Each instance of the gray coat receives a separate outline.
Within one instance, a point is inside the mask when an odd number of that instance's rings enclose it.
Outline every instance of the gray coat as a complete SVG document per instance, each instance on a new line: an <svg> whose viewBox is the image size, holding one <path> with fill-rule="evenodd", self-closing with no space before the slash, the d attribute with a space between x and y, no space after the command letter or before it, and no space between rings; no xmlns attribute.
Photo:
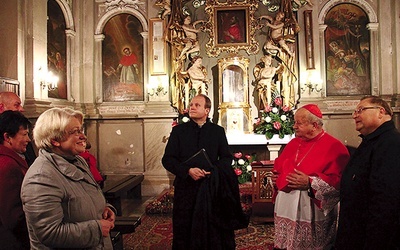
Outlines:
<svg viewBox="0 0 400 250"><path fill-rule="evenodd" d="M97 184L91 174L89 168L84 160L79 156L72 159L68 160L56 154L41 149L38 157L28 171L23 182L21 192L21 197L26 218L30 237L31 249L55 249L59 248L82 249L112 249L110 237L103 237L102 234L100 221L102 218L102 214L106 206L106 202L101 189Z"/></svg>

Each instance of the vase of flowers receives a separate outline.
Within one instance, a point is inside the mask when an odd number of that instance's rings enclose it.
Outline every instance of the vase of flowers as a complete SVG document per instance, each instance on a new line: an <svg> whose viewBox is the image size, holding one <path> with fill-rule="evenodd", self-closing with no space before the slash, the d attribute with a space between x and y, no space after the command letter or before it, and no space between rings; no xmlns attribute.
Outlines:
<svg viewBox="0 0 400 250"><path fill-rule="evenodd" d="M251 181L251 177L252 171L251 163L255 160L255 155L248 155L250 154L243 155L242 152L237 152L235 153L234 154L234 158L232 162L232 166L234 170L234 171L238 177L238 182L241 184L246 182Z"/></svg>
<svg viewBox="0 0 400 250"><path fill-rule="evenodd" d="M272 103L272 105L268 106L263 110L261 112L261 118L257 118L256 122L254 125L254 132L257 134L264 134L267 139L271 139L275 135L279 135L279 138L283 139L285 135L292 135L294 132L293 126L294 124L294 114L293 109L283 104L282 98L277 96Z"/></svg>

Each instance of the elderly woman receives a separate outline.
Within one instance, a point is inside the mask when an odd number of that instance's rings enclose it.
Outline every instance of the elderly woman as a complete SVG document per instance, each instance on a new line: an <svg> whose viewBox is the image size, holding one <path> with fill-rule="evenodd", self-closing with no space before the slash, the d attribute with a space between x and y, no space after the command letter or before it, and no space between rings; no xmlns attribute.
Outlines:
<svg viewBox="0 0 400 250"><path fill-rule="evenodd" d="M85 151L86 138L82 131L83 113L67 108L53 108L41 114L36 123L33 132L34 141L39 150L39 156L27 172L22 185L21 196L26 217L30 237L31 249L54 249L58 248L81 249L112 249L111 240L109 236L110 230L114 227L115 215L114 211L107 205L101 189L94 179L85 160L78 155Z"/></svg>
<svg viewBox="0 0 400 250"><path fill-rule="evenodd" d="M31 141L29 137L29 129L32 125L27 118L21 113L17 111L5 111L0 116L0 206L0 249L29 249L29 238L20 195L21 187L23 179L28 169L28 166L23 154L26 150L27 144Z"/></svg>

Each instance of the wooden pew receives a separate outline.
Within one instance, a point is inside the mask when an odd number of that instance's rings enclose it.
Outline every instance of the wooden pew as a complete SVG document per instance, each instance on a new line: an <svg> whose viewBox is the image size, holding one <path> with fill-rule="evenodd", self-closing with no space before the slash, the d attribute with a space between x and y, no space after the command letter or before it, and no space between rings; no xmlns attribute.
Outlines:
<svg viewBox="0 0 400 250"><path fill-rule="evenodd" d="M144 179L144 176L140 174L138 175L120 175L114 174L116 175L107 175L104 182L104 186L102 190L108 203L114 206L117 210L117 216L122 216L122 212L121 199L124 198L141 198L141 184Z"/></svg>

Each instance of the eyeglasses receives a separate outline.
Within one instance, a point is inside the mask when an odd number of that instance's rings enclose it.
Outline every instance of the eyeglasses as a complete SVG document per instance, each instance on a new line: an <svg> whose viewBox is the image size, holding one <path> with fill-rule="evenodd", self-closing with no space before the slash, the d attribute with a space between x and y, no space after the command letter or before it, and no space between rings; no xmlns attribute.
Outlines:
<svg viewBox="0 0 400 250"><path fill-rule="evenodd" d="M68 130L68 134L78 136L82 134L84 134L84 130L81 128L76 128L76 129L69 131Z"/></svg>
<svg viewBox="0 0 400 250"><path fill-rule="evenodd" d="M364 110L373 109L380 109L383 107L377 106L372 106L370 107L363 107L356 109L353 111L353 115L357 115L355 114L360 115Z"/></svg>

